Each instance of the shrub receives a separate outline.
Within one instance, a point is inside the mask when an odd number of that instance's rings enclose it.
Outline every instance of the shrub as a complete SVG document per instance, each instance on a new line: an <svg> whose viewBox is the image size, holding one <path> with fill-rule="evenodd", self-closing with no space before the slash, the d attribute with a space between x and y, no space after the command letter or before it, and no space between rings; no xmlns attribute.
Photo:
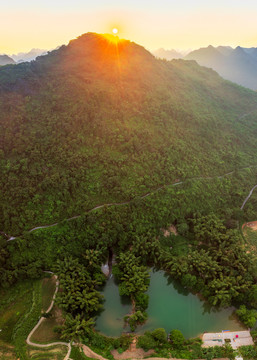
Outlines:
<svg viewBox="0 0 257 360"><path fill-rule="evenodd" d="M162 344L167 342L167 336L166 331L162 328L158 328L154 330L151 334L151 335L158 344Z"/></svg>
<svg viewBox="0 0 257 360"><path fill-rule="evenodd" d="M236 312L236 313L239 317L242 322L248 327L252 328L255 324L257 319L257 311L255 310L251 310L247 309L245 305L241 305L237 311Z"/></svg>
<svg viewBox="0 0 257 360"><path fill-rule="evenodd" d="M183 335L180 330L175 330L177 329L173 330L172 330L169 336L170 342L171 340L172 346L176 349L182 349L185 341L185 339Z"/></svg>
<svg viewBox="0 0 257 360"><path fill-rule="evenodd" d="M149 300L149 296L147 294L140 292L135 295L136 308L138 308L142 311L146 310L148 307Z"/></svg>
<svg viewBox="0 0 257 360"><path fill-rule="evenodd" d="M138 348L142 348L143 350L147 351L151 349L154 349L157 345L156 341L153 338L149 333L146 333L146 334L139 337L138 339L137 346Z"/></svg>

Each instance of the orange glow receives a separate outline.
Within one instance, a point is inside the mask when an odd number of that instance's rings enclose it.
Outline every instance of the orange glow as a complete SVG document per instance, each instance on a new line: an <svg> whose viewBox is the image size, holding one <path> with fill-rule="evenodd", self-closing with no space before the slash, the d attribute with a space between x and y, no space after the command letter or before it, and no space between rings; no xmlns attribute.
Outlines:
<svg viewBox="0 0 257 360"><path fill-rule="evenodd" d="M105 34L103 35L106 40L109 40L107 41L113 44L117 44L116 45L120 42L123 41L116 35L109 34Z"/></svg>
<svg viewBox="0 0 257 360"><path fill-rule="evenodd" d="M103 36L110 44L115 46L115 50L117 62L119 73L120 75L121 70L120 57L119 48L119 44L125 40L118 39L120 38L116 35L108 34L104 34ZM113 30L117 30L118 31L115 27Z"/></svg>

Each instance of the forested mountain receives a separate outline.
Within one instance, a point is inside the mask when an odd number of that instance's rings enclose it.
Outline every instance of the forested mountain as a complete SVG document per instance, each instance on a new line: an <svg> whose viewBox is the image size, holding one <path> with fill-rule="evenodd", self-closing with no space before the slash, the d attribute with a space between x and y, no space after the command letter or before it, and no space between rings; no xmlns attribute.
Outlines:
<svg viewBox="0 0 257 360"><path fill-rule="evenodd" d="M133 310L124 318L132 331L147 319L149 275L148 269L153 266L163 270L189 290L200 294L213 306L238 306L238 314L247 326L253 327L257 317L257 275L256 244L247 243L237 228L240 222L257 219L256 194L242 211L241 205L257 181L256 157L257 153L257 93L222 79L215 71L199 66L195 61L177 60L159 60L139 45L113 36L88 33L35 61L0 67L0 287L18 292L15 284L18 280L42 278L43 271L53 271L59 278L61 291L57 293L56 302L66 322L56 329L64 341L84 342L88 345L109 352L113 343L119 349L124 338L128 347L131 341L130 336L117 339L106 338L91 329L104 303L98 287L106 282L100 266L115 254L116 262L112 272L119 284L119 293L130 298ZM7 340L14 344L17 358L29 360L25 340L38 318L35 312L31 321L30 308L24 317L32 323L21 322L16 307L13 327ZM183 358L206 358L199 344L196 355L183 340L189 355ZM170 353L166 355L182 359L181 353ZM168 233L175 225L179 236ZM157 347L143 337L141 347L144 339L152 349ZM7 329L11 321L8 317L3 321ZM31 302L39 304L33 293ZM14 299L11 295L8 307L12 306ZM0 339L7 341L3 330ZM174 341L170 342L169 348L174 349ZM3 297L2 312L6 308Z"/></svg>
<svg viewBox="0 0 257 360"><path fill-rule="evenodd" d="M15 64L15 62L12 58L7 55L0 55L0 66L3 66L9 64Z"/></svg>
<svg viewBox="0 0 257 360"><path fill-rule="evenodd" d="M257 48L243 48L239 46L237 48L233 49L229 47L220 46L216 48L210 46L206 48L201 48L197 50L193 51L186 56L185 59L196 60L200 65L212 68L216 71L223 77L234 82L257 91Z"/></svg>
<svg viewBox="0 0 257 360"><path fill-rule="evenodd" d="M257 147L256 140L257 126L255 118L246 121L243 115L257 110L257 94L224 80L213 71L199 66L194 61L176 60L169 62L157 59L142 47L125 40L120 41L116 38L89 33L34 61L0 68L0 164L1 168L0 187L1 191L0 230L8 234L17 234L36 225L49 223L82 213L97 204L131 199L158 187L185 178L215 175L256 162Z"/></svg>

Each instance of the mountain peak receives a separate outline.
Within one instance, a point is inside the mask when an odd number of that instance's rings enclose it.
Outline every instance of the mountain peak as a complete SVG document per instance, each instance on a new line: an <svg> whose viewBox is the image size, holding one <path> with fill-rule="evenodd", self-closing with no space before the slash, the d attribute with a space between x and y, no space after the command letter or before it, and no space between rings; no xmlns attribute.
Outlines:
<svg viewBox="0 0 257 360"><path fill-rule="evenodd" d="M224 56L218 50L211 45L210 45L207 47L198 49L191 52L185 57L185 59L190 60L195 60L201 65L205 66L205 63L211 60L212 62L214 58L216 62L218 60Z"/></svg>
<svg viewBox="0 0 257 360"><path fill-rule="evenodd" d="M15 64L15 62L12 58L7 55L0 55L0 66L2 66L10 64Z"/></svg>
<svg viewBox="0 0 257 360"><path fill-rule="evenodd" d="M153 55L141 46L128 40L121 39L115 35L106 34L86 33L73 40L71 40L67 46L63 46L59 49L49 54L51 58L51 54L55 54L55 64L60 70L64 69L65 72L76 71L82 76L93 76L94 73L107 79L117 79L124 78L128 76L136 77L141 75L135 73L135 68L144 68L145 73L151 74L152 65L156 60Z"/></svg>
<svg viewBox="0 0 257 360"><path fill-rule="evenodd" d="M117 60L117 56L121 60L133 53L139 55L148 57L153 59L153 55L148 52L145 48L130 41L129 40L121 39L118 36L110 34L99 34L90 32L82 35L75 39L70 41L67 47L67 51L76 52L77 56L89 55L92 56L97 56L99 61L101 59L105 61L112 60Z"/></svg>
<svg viewBox="0 0 257 360"><path fill-rule="evenodd" d="M96 83L99 81L108 82L108 84L119 84L136 79L138 84L154 77L153 69L157 61L153 55L141 46L128 40L121 39L116 36L108 34L98 34L90 32L82 35L57 49L47 53L46 55L37 57L35 61L29 63L17 65L12 85L7 81L6 85L8 88L18 86L22 92L26 90L28 94L34 89L38 76L42 76L42 81L45 81L48 74L54 74L60 78L64 79L70 76L75 76L88 83ZM21 81L19 73L21 71L23 75L23 80ZM138 71L138 69L143 69L143 71Z"/></svg>
<svg viewBox="0 0 257 360"><path fill-rule="evenodd" d="M231 55L233 59L234 58L237 57L235 58L248 59L249 61L249 57L248 55L242 47L238 46L232 51Z"/></svg>
<svg viewBox="0 0 257 360"><path fill-rule="evenodd" d="M234 49L234 53L242 54L246 54L246 53L242 47L240 46L238 46Z"/></svg>

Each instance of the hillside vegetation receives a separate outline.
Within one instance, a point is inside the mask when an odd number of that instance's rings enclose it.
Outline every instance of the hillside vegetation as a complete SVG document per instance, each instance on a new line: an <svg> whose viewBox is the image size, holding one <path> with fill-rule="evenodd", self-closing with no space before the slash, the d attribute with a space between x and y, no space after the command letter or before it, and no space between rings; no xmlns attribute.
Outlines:
<svg viewBox="0 0 257 360"><path fill-rule="evenodd" d="M0 69L0 134L1 149L0 156L1 176L0 180L1 196L0 229L7 234L18 234L39 224L46 224L82 213L96 204L131 199L157 187L181 179L197 176L218 175L238 167L255 163L257 146L255 139L257 128L255 117L247 118L241 116L257 109L257 94L222 80L215 72L202 68L193 62L179 60L171 62L157 60L143 48L128 41L121 41L116 45L104 37L93 34L86 34L64 47L34 61Z"/></svg>
<svg viewBox="0 0 257 360"><path fill-rule="evenodd" d="M55 299L65 318L64 325L57 329L64 340L83 341L96 348L108 351L115 342L92 331L94 320L103 306L103 300L99 290L105 281L100 267L114 252L117 262L113 272L119 282L119 294L130 296L134 310L124 319L133 330L147 319L148 296L146 292L149 284L148 268L152 266L165 270L192 292L200 292L212 306L237 306L244 322L251 325L256 321L257 291L256 253L250 251L238 229L238 223L257 216L255 204L249 201L243 211L239 209L248 192L257 182L257 122L257 93L224 80L213 71L199 66L194 61L176 60L169 62L156 59L143 48L133 43L113 37L89 33L32 62L0 68L0 184L1 198L0 221L1 239L0 258L1 286L10 287L19 279L42 277L42 270L52 271L59 276L61 290ZM164 232L172 223L180 234L178 243L173 236L164 237ZM117 348L129 346L130 338L125 336L116 341ZM36 226L56 223L54 227L27 232ZM99 209L88 211L98 204L107 204ZM11 235L19 235L15 240L6 241ZM75 215L82 215L71 221L66 220ZM176 357L187 356L179 352Z"/></svg>

